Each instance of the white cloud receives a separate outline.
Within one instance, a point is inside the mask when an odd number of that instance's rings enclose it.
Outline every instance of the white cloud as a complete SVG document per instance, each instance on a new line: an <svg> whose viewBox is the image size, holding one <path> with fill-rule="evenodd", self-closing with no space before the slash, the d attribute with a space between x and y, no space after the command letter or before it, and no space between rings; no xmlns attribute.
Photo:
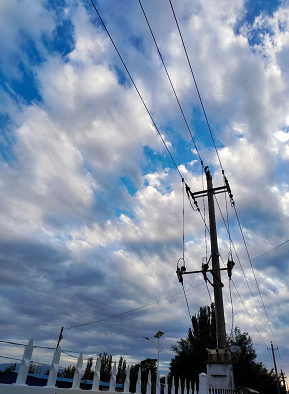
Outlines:
<svg viewBox="0 0 289 394"><path fill-rule="evenodd" d="M4 2L1 16L9 19L10 42L2 42L5 67L10 68L9 55L20 52L19 30L23 29L32 37L45 59L44 64L31 66L43 101L37 105L19 104L11 94L1 92L12 119L14 161L1 162L1 220L3 280L8 289L2 302L1 313L17 320L10 332L23 338L34 334L39 341L56 335L53 328L105 317L176 294L174 303L162 302L159 307L142 314L89 327L84 331L67 331L64 343L78 349L91 347L92 338L101 338L98 351L127 354L134 360L146 356L146 344L139 345L139 334L145 327L147 334L163 327L167 335L166 344L168 350L173 339L185 336L189 323L186 309L175 274L176 262L182 255L182 185L177 173L164 163L166 151L133 87L119 72L121 66L103 29L93 23L87 9L81 6L65 9L65 18L70 17L74 27L75 46L66 57L43 49L41 33L51 34L55 26L55 15L38 2L29 7L24 0L19 8ZM289 207L288 186L279 170L288 158L288 69L286 61L288 52L288 9L282 5L271 18L262 16L237 36L233 27L243 17L244 1L218 1L179 3L176 8L193 66L211 123L221 130L215 139L222 144L219 153L232 188L251 254L255 256L273 247L287 236ZM173 155L180 155L178 168L194 192L202 189L202 178L195 161L182 154L182 146L188 147L187 133L154 47L139 10L133 7L129 18L118 8L102 4L103 10L133 76ZM149 1L146 6L169 71L189 120L194 121L196 116L192 109L198 103L192 80L169 8ZM256 264L256 274L279 342L285 335L288 289L283 277L284 269L268 258L265 266ZM204 226L198 213L192 211L186 199L185 211L186 261L188 267L199 268L205 253ZM205 128L196 127L194 133L205 163L211 166L215 186L221 186L223 182L214 151L208 143ZM189 300L193 314L209 300L202 278L196 276L186 280L186 287L193 287ZM262 343L256 334L237 295L233 293L236 323L251 333L261 352ZM265 331L237 266L233 276L258 329ZM260 45L253 48L249 45L252 29L269 26L272 34L262 36ZM242 262L247 257L230 209L232 235ZM228 239L217 213L220 250L225 260L228 252ZM231 319L227 280L224 275L227 327ZM129 180L134 183L136 192L129 194ZM256 290L252 274L248 273L249 284ZM224 196L218 196L224 212L225 206ZM144 147L157 154L145 155ZM20 70L14 67L9 78ZM9 324L8 319L3 328L5 334ZM124 20L128 28L124 33ZM134 38L139 44L131 44Z"/></svg>

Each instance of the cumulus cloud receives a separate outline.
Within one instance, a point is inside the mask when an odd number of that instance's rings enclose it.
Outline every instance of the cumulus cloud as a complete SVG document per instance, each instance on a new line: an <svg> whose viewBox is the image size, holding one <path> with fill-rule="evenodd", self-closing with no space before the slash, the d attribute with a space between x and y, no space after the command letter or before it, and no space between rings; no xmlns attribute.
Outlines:
<svg viewBox="0 0 289 394"><path fill-rule="evenodd" d="M9 122L3 122L3 129L0 170L1 254L1 333L7 339L25 340L32 336L38 341L47 344L58 336L58 329L102 318L146 305L135 314L78 329L64 331L63 347L93 353L107 351L116 357L121 354L134 361L153 355L153 350L140 338L153 335L159 329L165 330L163 360L165 369L171 356L170 345L186 334L190 321L175 273L176 263L182 255L182 184L150 119L130 82L125 74L110 42L91 9L80 3L54 9L38 1L28 5L23 0L17 8L13 2L3 2L0 7L3 21L15 21L0 27L11 38L0 43L2 58L1 111L9 115ZM286 174L288 159L288 69L286 60L289 44L286 29L289 20L287 7L283 4L270 16L261 13L252 24L242 22L246 15L246 2L222 0L217 6L213 0L176 3L176 10L207 111L214 130L220 156L231 186L252 257L256 257L286 239L288 233L289 195ZM167 145L176 159L178 168L193 191L203 190L203 181L198 161L144 20L137 6L112 7L111 1L99 6ZM146 10L205 164L210 165L216 187L223 184L222 175L200 111L198 100L170 9L165 2L147 2ZM281 249L255 263L256 274L282 355L286 350L288 289L283 277L287 270L288 248ZM185 256L187 267L197 269L210 249L202 218L185 201ZM229 206L230 227L233 239L264 322L266 318L233 212ZM263 344L234 290L235 323L252 334L257 350L271 369L270 361L263 351ZM265 341L270 341L237 263L234 275L236 285ZM193 276L185 282L192 313L210 301L201 277ZM24 73L21 62L29 69L40 98L29 103L18 85L12 85ZM61 51L52 47L56 30L64 21L74 26ZM226 263L230 243L217 208L217 219L220 251ZM229 332L231 307L227 280L224 276L227 326ZM21 32L30 40L30 50L24 51ZM200 210L207 221L207 206L199 199ZM224 213L226 208L224 196L217 196ZM31 47L40 54L41 62L32 57ZM237 23L244 24L237 33ZM14 55L19 60L10 62Z"/></svg>

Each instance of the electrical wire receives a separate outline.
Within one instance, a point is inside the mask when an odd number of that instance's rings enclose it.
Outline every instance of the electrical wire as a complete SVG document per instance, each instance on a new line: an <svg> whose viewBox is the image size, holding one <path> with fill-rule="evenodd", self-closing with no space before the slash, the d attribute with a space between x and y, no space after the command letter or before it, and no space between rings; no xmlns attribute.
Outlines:
<svg viewBox="0 0 289 394"><path fill-rule="evenodd" d="M170 4L173 14L177 27L182 43L185 53L189 66L194 82L199 99L204 115L210 134L212 139L217 156L222 170L223 175L224 173L223 167L222 165L218 151L212 131L210 125L206 112L204 107L203 102L198 86L189 57L187 51L186 47L179 25L174 9L173 5L171 0L168 0Z"/></svg>
<svg viewBox="0 0 289 394"><path fill-rule="evenodd" d="M253 295L252 291L246 276L244 270L237 252L235 246L233 242L230 234L228 231L227 225L221 209L217 198L215 194L215 199L220 213L224 223L226 229L228 233L230 239L232 243L233 247L235 253L241 269L247 285L254 303L259 316L264 326L264 327L270 341L270 336L268 332L267 328L261 315L254 296Z"/></svg>
<svg viewBox="0 0 289 394"><path fill-rule="evenodd" d="M235 283L232 278L232 282L235 289L246 311L257 333L261 339L267 349L267 345L264 339L260 333L260 332L254 322L243 300ZM226 265L221 255L220 256L220 257L222 261L224 266L226 267Z"/></svg>
<svg viewBox="0 0 289 394"><path fill-rule="evenodd" d="M242 237L245 247L247 255L256 284L262 303L269 326L274 342L277 347L279 356L280 357L281 365L283 366L282 360L276 340L268 314L265 305L264 301L256 276L255 272L250 255L246 241L242 227L239 218L235 205L233 205L233 206L237 220Z"/></svg>
<svg viewBox="0 0 289 394"><path fill-rule="evenodd" d="M13 357L9 357L1 355L0 354L0 358L9 359L11 360L22 361L22 359L15 358ZM36 364L42 365L45 366L50 366L50 364L47 364L38 362L31 360L31 363Z"/></svg>
<svg viewBox="0 0 289 394"><path fill-rule="evenodd" d="M141 313L158 307L161 305L157 305L155 306L150 308L144 309L142 308L156 304L158 304L163 301L167 301L168 303L172 303L182 298L183 298L183 296L175 298L176 299L170 300L168 299L176 296L174 294L173 296L167 297L161 300L156 301L151 303L122 313L108 317L97 320L91 321L92 322L83 323L69 327L63 329L67 330L85 326L105 321L114 319L133 315L137 313ZM197 285L199 286L192 287L191 290L193 290L202 286L203 285ZM191 292L191 291L187 294L191 294L195 292L195 291ZM176 293L179 294L181 293Z"/></svg>
<svg viewBox="0 0 289 394"><path fill-rule="evenodd" d="M271 253L282 246L289 242L289 239L284 242L276 246L264 253L252 259L251 261L256 263L257 262Z"/></svg>
<svg viewBox="0 0 289 394"><path fill-rule="evenodd" d="M146 104L129 71L119 51L116 46L116 45L105 24L93 0L91 0L92 5L94 8L106 32L119 57L137 93L148 114L164 145L173 163L181 178L183 178L183 177L171 153L165 141L154 120Z"/></svg>
<svg viewBox="0 0 289 394"><path fill-rule="evenodd" d="M178 97L174 86L171 79L170 75L168 71L162 55L149 22L141 1L142 0L138 0L145 19L150 32L156 47L158 53L161 60L173 92L179 107L185 123L189 133L192 140L199 159L202 166L203 168L203 162L196 144L195 140L193 136L189 125Z"/></svg>
<svg viewBox="0 0 289 394"><path fill-rule="evenodd" d="M187 297L183 283L182 282L182 286L186 302L189 316L190 320L191 324L192 322L192 317L191 315L189 306Z"/></svg>
<svg viewBox="0 0 289 394"><path fill-rule="evenodd" d="M185 267L185 192L184 187L185 189L184 178L182 181L182 198L183 208L182 212L183 224L183 234L182 239L183 257L183 262Z"/></svg>

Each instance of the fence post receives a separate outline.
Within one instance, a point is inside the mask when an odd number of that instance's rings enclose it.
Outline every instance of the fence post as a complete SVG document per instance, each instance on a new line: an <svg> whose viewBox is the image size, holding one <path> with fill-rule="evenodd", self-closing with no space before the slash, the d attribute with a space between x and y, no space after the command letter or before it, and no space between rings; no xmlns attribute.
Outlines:
<svg viewBox="0 0 289 394"><path fill-rule="evenodd" d="M59 345L54 353L54 354L51 367L49 373L47 384L48 387L55 387L59 367L59 363L61 355L61 349Z"/></svg>
<svg viewBox="0 0 289 394"><path fill-rule="evenodd" d="M129 365L127 365L126 372L126 378L124 384L124 388L123 392L128 393L129 393L130 383L130 369Z"/></svg>
<svg viewBox="0 0 289 394"><path fill-rule="evenodd" d="M192 384L190 379L189 384L189 394L193 394L192 391Z"/></svg>
<svg viewBox="0 0 289 394"><path fill-rule="evenodd" d="M113 367L110 380L109 391L115 391L116 383L116 363L115 361Z"/></svg>
<svg viewBox="0 0 289 394"><path fill-rule="evenodd" d="M188 382L185 378L184 383L184 394L188 394Z"/></svg>
<svg viewBox="0 0 289 394"><path fill-rule="evenodd" d="M93 376L93 381L92 390L94 391L99 390L100 377L101 361L101 355L99 355L99 356L96 363L94 377Z"/></svg>
<svg viewBox="0 0 289 394"><path fill-rule="evenodd" d="M205 373L201 373L200 375L199 373L199 394L207 394L207 375Z"/></svg>
<svg viewBox="0 0 289 394"><path fill-rule="evenodd" d="M79 355L77 362L76 369L74 375L73 381L72 388L76 388L77 389L80 387L81 377L83 361L83 354L82 351Z"/></svg>
<svg viewBox="0 0 289 394"><path fill-rule="evenodd" d="M172 383L171 390L171 394L175 394L175 380L173 375L172 378Z"/></svg>
<svg viewBox="0 0 289 394"><path fill-rule="evenodd" d="M26 347L25 348L23 356L19 370L16 381L15 385L25 385L30 364L32 356L33 350L33 339L30 339L30 340Z"/></svg>
<svg viewBox="0 0 289 394"><path fill-rule="evenodd" d="M146 389L146 394L151 394L151 370L149 370L148 377L148 379Z"/></svg>
<svg viewBox="0 0 289 394"><path fill-rule="evenodd" d="M139 367L138 376L138 378L136 386L136 394L140 394L141 392L141 367Z"/></svg>
<svg viewBox="0 0 289 394"><path fill-rule="evenodd" d="M196 382L194 382L194 394L197 394L196 386Z"/></svg>
<svg viewBox="0 0 289 394"><path fill-rule="evenodd" d="M168 373L165 377L164 393L164 394L168 394Z"/></svg>
<svg viewBox="0 0 289 394"><path fill-rule="evenodd" d="M179 379L178 384L178 394L182 394L181 381L180 377Z"/></svg>
<svg viewBox="0 0 289 394"><path fill-rule="evenodd" d="M159 371L157 371L156 384L156 394L160 394L160 376Z"/></svg>

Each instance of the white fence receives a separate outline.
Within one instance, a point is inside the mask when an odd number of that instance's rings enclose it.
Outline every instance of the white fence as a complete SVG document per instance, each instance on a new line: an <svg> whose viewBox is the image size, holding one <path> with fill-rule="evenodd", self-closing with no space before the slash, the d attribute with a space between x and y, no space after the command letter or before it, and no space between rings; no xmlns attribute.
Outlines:
<svg viewBox="0 0 289 394"><path fill-rule="evenodd" d="M83 353L79 354L72 384L72 388L60 388L56 387L56 383L61 353L60 347L58 347L54 354L47 382L47 387L26 386L26 382L33 351L33 340L31 339L25 349L15 384L0 384L0 394L58 394L62 393L71 394L80 394L80 391L89 391L87 390L81 390L80 387L83 363ZM192 394L197 394L196 388L191 386L191 382L178 380L178 388L176 393L175 384L175 379L173 376L170 389L168 385L168 376L165 376L164 394L169 394L169 388L171 394ZM237 393L236 391L223 389L211 388L207 389L207 375L203 373L199 375L199 389L198 394L233 394ZM101 360L100 356L96 363L91 391L99 391ZM116 394L116 374L117 372L116 363L114 362L111 374L108 394ZM126 374L123 391L125 393L129 393L130 381L130 367L127 365ZM135 394L141 394L142 379L141 374L141 370L139 368ZM146 394L151 394L152 386L151 371L149 371L146 387ZM161 394L160 376L158 372L156 383L156 394Z"/></svg>

